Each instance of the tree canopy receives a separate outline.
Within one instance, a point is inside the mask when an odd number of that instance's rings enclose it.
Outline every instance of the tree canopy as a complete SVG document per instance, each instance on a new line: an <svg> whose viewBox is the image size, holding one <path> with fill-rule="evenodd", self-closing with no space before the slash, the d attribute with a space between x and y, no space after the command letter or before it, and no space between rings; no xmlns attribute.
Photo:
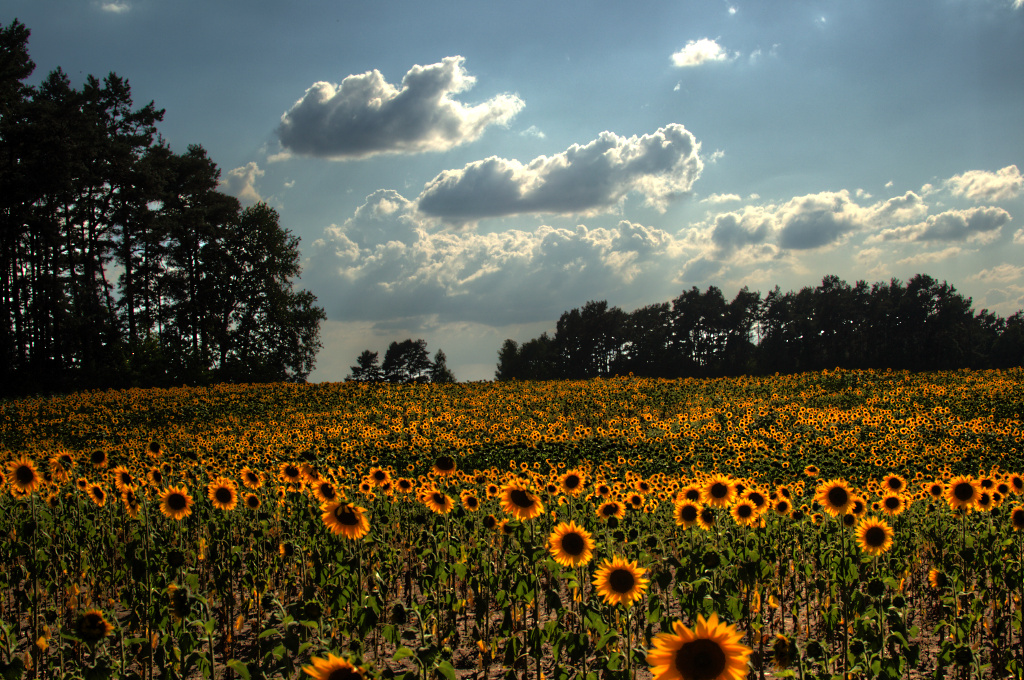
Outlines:
<svg viewBox="0 0 1024 680"><path fill-rule="evenodd" d="M279 224L279 215L265 203L243 209L237 200L218 191L220 171L200 145L190 145L184 153L174 153L156 132L165 114L153 102L135 109L128 81L112 72L101 81L90 74L79 90L58 67L36 87L24 84L35 68L28 55L29 30L16 20L0 30L0 316L0 382L8 393L116 387L202 384L218 381L304 380L313 369L323 312L310 292L294 290L292 282L300 273L298 239Z"/></svg>

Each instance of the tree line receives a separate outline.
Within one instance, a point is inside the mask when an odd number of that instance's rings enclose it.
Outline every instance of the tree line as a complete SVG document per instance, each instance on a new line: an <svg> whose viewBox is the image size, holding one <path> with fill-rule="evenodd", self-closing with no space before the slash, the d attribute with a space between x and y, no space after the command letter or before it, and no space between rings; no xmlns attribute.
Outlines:
<svg viewBox="0 0 1024 680"><path fill-rule="evenodd" d="M346 380L373 383L389 382L394 384L417 383L455 383L455 377L448 367L445 353L439 349L431 361L424 339L407 339L401 342L392 342L387 349L382 363L378 363L380 353L364 350L357 359L357 364L350 367L350 374Z"/></svg>
<svg viewBox="0 0 1024 680"><path fill-rule="evenodd" d="M292 280L300 274L298 238L280 226L278 213L263 203L243 209L237 200L218 191L220 171L200 145L190 145L184 153L174 153L156 131L165 114L151 103L136 109L127 80L112 73L101 81L90 74L77 90L62 69L53 70L37 87L23 84L36 68L28 53L29 30L17 20L0 29L0 360L0 392L16 393L114 387L206 384L218 381L304 380L312 370L319 343L319 324L326 316L310 292L293 290Z"/></svg>
<svg viewBox="0 0 1024 680"><path fill-rule="evenodd" d="M927 370L1003 368L1024 364L1024 316L1020 311L1005 319L985 309L975 314L970 300L950 285L919 273L904 284L897 279L871 284L858 280L852 287L835 275L824 276L821 285L783 293L777 286L765 295L742 288L730 302L714 285L702 292L695 286L669 302L650 305L628 313L603 301L591 301L560 316L553 336L546 333L520 344L508 338L500 349L496 380L576 379L630 374L653 377L707 377L748 374L792 373L837 368L881 368Z"/></svg>

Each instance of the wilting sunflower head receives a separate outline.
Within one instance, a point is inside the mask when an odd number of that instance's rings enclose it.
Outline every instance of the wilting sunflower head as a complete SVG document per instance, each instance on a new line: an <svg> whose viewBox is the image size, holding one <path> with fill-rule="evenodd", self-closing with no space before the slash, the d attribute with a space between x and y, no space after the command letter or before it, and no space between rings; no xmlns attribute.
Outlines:
<svg viewBox="0 0 1024 680"><path fill-rule="evenodd" d="M796 657L796 649L794 641L790 638L782 634L777 634L772 646L772 660L776 668L780 670L784 670L790 666Z"/></svg>
<svg viewBox="0 0 1024 680"><path fill-rule="evenodd" d="M593 584L608 605L623 605L628 607L634 602L642 597L647 588L649 580L643 577L647 570L639 567L636 561L628 561L624 558L614 557L610 561L606 560L594 575Z"/></svg>
<svg viewBox="0 0 1024 680"><path fill-rule="evenodd" d="M100 610L94 609L84 611L80 614L77 621L75 630L78 637L82 640L87 643L93 644L108 636L113 630L113 626L110 622L106 620L104 615Z"/></svg>
<svg viewBox="0 0 1024 680"><path fill-rule="evenodd" d="M504 511L520 521L532 520L544 513L544 506L540 498L527 489L525 485L519 482L512 482L505 486L501 494L501 504Z"/></svg>
<svg viewBox="0 0 1024 680"><path fill-rule="evenodd" d="M936 568L931 568L928 575L929 584L935 589L944 589L950 586L950 581L948 576L942 571Z"/></svg>
<svg viewBox="0 0 1024 680"><path fill-rule="evenodd" d="M715 612L706 621L702 615L698 615L697 624L692 630L680 621L673 623L673 632L657 634L653 642L653 647L647 652L647 660L654 680L740 680L747 675L748 660L752 653L750 648L740 643L743 635L735 630L735 626L720 623Z"/></svg>
<svg viewBox="0 0 1024 680"><path fill-rule="evenodd" d="M311 658L312 665L302 667L302 670L314 680L356 680L364 678L364 669L354 665L343 658L329 653L326 657L315 657Z"/></svg>
<svg viewBox="0 0 1024 680"><path fill-rule="evenodd" d="M555 526L549 538L549 551L557 563L567 567L578 567L589 563L593 555L594 544L590 534L584 529L578 526L574 522L564 523Z"/></svg>

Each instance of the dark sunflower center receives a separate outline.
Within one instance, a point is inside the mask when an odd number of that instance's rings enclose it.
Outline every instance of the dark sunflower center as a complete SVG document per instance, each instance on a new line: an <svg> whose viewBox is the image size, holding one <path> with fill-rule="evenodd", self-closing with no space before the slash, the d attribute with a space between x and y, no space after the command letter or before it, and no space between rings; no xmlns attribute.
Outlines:
<svg viewBox="0 0 1024 680"><path fill-rule="evenodd" d="M438 458L435 464L438 470L445 471L449 471L454 469L455 465L454 459L448 456L443 456Z"/></svg>
<svg viewBox="0 0 1024 680"><path fill-rule="evenodd" d="M680 511L680 517L686 522L692 522L696 521L698 514L698 509L692 505L684 505Z"/></svg>
<svg viewBox="0 0 1024 680"><path fill-rule="evenodd" d="M476 508L478 504L478 498L470 496L466 498L465 503L469 508Z"/></svg>
<svg viewBox="0 0 1024 680"><path fill-rule="evenodd" d="M339 668L332 671L326 678L326 680L346 680L359 679L361 676L356 672L347 668Z"/></svg>
<svg viewBox="0 0 1024 680"><path fill-rule="evenodd" d="M898 498L890 496L885 499L884 503L887 509L894 510L900 507L900 501Z"/></svg>
<svg viewBox="0 0 1024 680"><path fill-rule="evenodd" d="M439 506L446 506L446 501L445 497L441 492L436 492L432 495L432 499L435 504Z"/></svg>
<svg viewBox="0 0 1024 680"><path fill-rule="evenodd" d="M765 502L764 496L756 492L754 492L749 495L749 499L754 505L758 507L762 506Z"/></svg>
<svg viewBox="0 0 1024 680"><path fill-rule="evenodd" d="M167 506L173 511L177 511L184 510L187 506L187 500L183 494L175 492L170 494L167 498Z"/></svg>
<svg viewBox="0 0 1024 680"><path fill-rule="evenodd" d="M868 546L877 548L885 545L886 533L882 527L876 526L872 526L866 530L864 537L865 541Z"/></svg>
<svg viewBox="0 0 1024 680"><path fill-rule="evenodd" d="M777 511L784 513L789 510L789 504L785 501L780 501L777 505Z"/></svg>
<svg viewBox="0 0 1024 680"><path fill-rule="evenodd" d="M106 459L106 455L104 451L100 450L92 451L91 458L92 464L98 464L103 463Z"/></svg>
<svg viewBox="0 0 1024 680"><path fill-rule="evenodd" d="M247 506L251 508L255 508L259 507L260 502L257 496L251 495L246 498L246 502Z"/></svg>
<svg viewBox="0 0 1024 680"><path fill-rule="evenodd" d="M29 465L20 465L15 471L15 476L19 484L26 485L32 483L35 479L35 472Z"/></svg>
<svg viewBox="0 0 1024 680"><path fill-rule="evenodd" d="M961 482L956 485L953 490L954 495L957 500L964 502L971 500L975 493L973 485L967 482Z"/></svg>
<svg viewBox="0 0 1024 680"><path fill-rule="evenodd" d="M680 675L688 680L711 680L720 676L726 668L727 658L721 646L715 641L702 638L685 643L676 653L675 666Z"/></svg>
<svg viewBox="0 0 1024 680"><path fill-rule="evenodd" d="M373 476L376 481L383 481L387 478L384 472L380 470L376 470L378 471L375 471Z"/></svg>
<svg viewBox="0 0 1024 680"><path fill-rule="evenodd" d="M695 489L688 489L685 495L686 499L691 501L695 501L699 500L700 496L699 492Z"/></svg>
<svg viewBox="0 0 1024 680"><path fill-rule="evenodd" d="M233 494L229 488L221 486L216 489L214 495L217 501L222 504L229 504L233 499Z"/></svg>
<svg viewBox="0 0 1024 680"><path fill-rule="evenodd" d="M286 477L295 478L299 476L299 470L295 467L291 466L287 466L284 471Z"/></svg>
<svg viewBox="0 0 1024 680"><path fill-rule="evenodd" d="M714 515L710 509L706 508L701 511L700 516L705 523L710 524L714 521Z"/></svg>
<svg viewBox="0 0 1024 680"><path fill-rule="evenodd" d="M358 517L348 506L340 506L335 512L336 519L342 524L349 526L354 526L358 524Z"/></svg>
<svg viewBox="0 0 1024 680"><path fill-rule="evenodd" d="M514 489L510 492L509 497L513 504L523 509L534 507L535 502L527 492L521 489Z"/></svg>
<svg viewBox="0 0 1024 680"><path fill-rule="evenodd" d="M725 498L728 494L728 486L720 482L715 482L710 488L710 493L712 497L718 499Z"/></svg>
<svg viewBox="0 0 1024 680"><path fill-rule="evenodd" d="M123 472L120 476L120 480L123 486L130 486L132 483L132 479L130 475Z"/></svg>
<svg viewBox="0 0 1024 680"><path fill-rule="evenodd" d="M256 476L255 473L250 472L246 474L246 478L249 483L253 484L257 482L258 481Z"/></svg>
<svg viewBox="0 0 1024 680"><path fill-rule="evenodd" d="M162 481L162 474L158 471L154 471L152 475L152 478L155 483L160 484Z"/></svg>
<svg viewBox="0 0 1024 680"><path fill-rule="evenodd" d="M585 547L585 543L583 537L578 533L574 532L570 532L563 535L561 542L562 551L569 555L576 557L583 554Z"/></svg>
<svg viewBox="0 0 1024 680"><path fill-rule="evenodd" d="M322 484L320 487L320 492L323 497L327 499L332 499L336 496L333 487L329 484Z"/></svg>
<svg viewBox="0 0 1024 680"><path fill-rule="evenodd" d="M848 504L849 500L849 494L844 487L835 486L828 490L827 497L829 504L833 507L842 507Z"/></svg>
<svg viewBox="0 0 1024 680"><path fill-rule="evenodd" d="M1013 511L1011 520L1012 524L1017 530L1024 529L1024 509L1018 508Z"/></svg>
<svg viewBox="0 0 1024 680"><path fill-rule="evenodd" d="M746 504L742 504L737 507L737 515L741 518L745 519L750 517L753 513L753 506Z"/></svg>
<svg viewBox="0 0 1024 680"><path fill-rule="evenodd" d="M616 515L617 511L617 507L614 503L609 503L604 505L601 509L602 515L607 516L612 516Z"/></svg>
<svg viewBox="0 0 1024 680"><path fill-rule="evenodd" d="M902 482L898 479L890 479L888 483L889 488L894 491L898 491L903 487Z"/></svg>
<svg viewBox="0 0 1024 680"><path fill-rule="evenodd" d="M842 521L844 526L851 527L856 523L856 516L851 513L846 513L843 517Z"/></svg>
<svg viewBox="0 0 1024 680"><path fill-rule="evenodd" d="M101 501L104 497L104 493L102 489L98 487L93 487L92 492L93 496Z"/></svg>
<svg viewBox="0 0 1024 680"><path fill-rule="evenodd" d="M566 476L564 483L565 488L571 490L576 489L580 485L581 481L580 477L574 474L571 474Z"/></svg>
<svg viewBox="0 0 1024 680"><path fill-rule="evenodd" d="M635 584L635 578L633 574L630 570L620 568L614 570L609 574L608 581L610 588L617 593L623 594L631 592Z"/></svg>

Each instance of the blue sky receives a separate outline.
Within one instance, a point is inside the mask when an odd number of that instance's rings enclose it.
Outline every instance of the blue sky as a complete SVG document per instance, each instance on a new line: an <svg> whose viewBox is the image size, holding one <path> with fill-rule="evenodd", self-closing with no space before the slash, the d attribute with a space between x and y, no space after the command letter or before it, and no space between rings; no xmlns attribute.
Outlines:
<svg viewBox="0 0 1024 680"><path fill-rule="evenodd" d="M670 299L692 287L718 286L730 300L742 286L763 292L817 285L826 274L872 282L927 273L954 285L981 307L1009 316L1024 303L1024 0L845 0L642 2L345 2L7 0L0 12L4 25L16 17L31 29L32 84L60 65L78 86L86 76L115 72L129 80L137 107L153 101L167 112L160 131L176 152L201 143L223 171L224 189L247 203L262 199L280 212L282 224L301 238L304 266L299 286L313 290L329 315L313 380L342 380L363 348L383 352L391 341L424 337L431 352L442 348L458 380L491 379L503 339L527 340L552 329L561 312L597 299L630 310Z"/></svg>

